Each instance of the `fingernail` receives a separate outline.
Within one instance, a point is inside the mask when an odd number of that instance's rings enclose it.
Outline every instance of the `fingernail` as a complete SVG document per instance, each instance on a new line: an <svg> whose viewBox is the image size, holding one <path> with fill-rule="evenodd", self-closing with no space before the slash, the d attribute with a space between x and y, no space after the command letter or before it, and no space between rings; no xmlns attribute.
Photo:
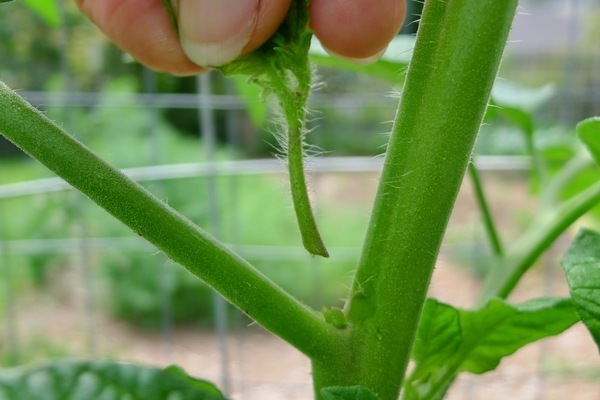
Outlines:
<svg viewBox="0 0 600 400"><path fill-rule="evenodd" d="M387 46L382 49L382 50L375 54L371 56L363 58L356 58L344 56L337 53L325 47L323 47L327 53L334 57L349 61L361 65L366 65L374 63L380 60L383 55L387 50Z"/></svg>
<svg viewBox="0 0 600 400"><path fill-rule="evenodd" d="M240 55L244 47L248 42L255 25L258 12L258 0L179 0L177 8L180 39L185 54L195 63L201 66L210 67L222 66L232 61Z"/></svg>

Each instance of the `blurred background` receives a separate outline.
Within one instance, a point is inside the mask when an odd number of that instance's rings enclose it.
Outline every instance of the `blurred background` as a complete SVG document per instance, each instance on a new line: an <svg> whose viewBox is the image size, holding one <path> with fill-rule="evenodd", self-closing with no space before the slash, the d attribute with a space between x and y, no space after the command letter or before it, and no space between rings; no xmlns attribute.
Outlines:
<svg viewBox="0 0 600 400"><path fill-rule="evenodd" d="M309 143L318 154L309 162L312 194L323 236L331 251L331 259L311 259L303 249L290 202L283 163L277 159L278 150L269 108L243 79L226 79L217 73L183 79L149 71L113 46L80 14L71 0L26 0L0 6L0 78L113 165L123 169L166 202L237 251L284 288L313 307L342 305L360 250L397 101L393 94L401 88L352 71L318 67L318 76L324 87L312 96ZM117 359L159 365L180 364L191 374L214 381L235 399L311 399L309 364L301 355L260 329L189 274L0 137L0 364L4 367L29 364L60 357ZM518 118L490 111L475 150L492 208L507 243L525 229L538 205L536 172L531 170L531 142L547 165L558 168L578 151L573 129L577 121L600 113L600 3L596 0L522 0L493 100L518 110ZM503 362L497 371L481 377L463 377L449 395L450 399L600 399L600 365L593 343L582 327L578 325L560 337L529 346ZM473 305L490 252L469 181L464 183L436 269L431 295L459 306ZM515 293L514 299L567 293L558 261L570 238L565 237L543 258ZM415 35L421 3L409 2L410 17L401 35ZM597 170L572 183L574 192L598 180ZM598 226L593 212L584 224Z"/></svg>

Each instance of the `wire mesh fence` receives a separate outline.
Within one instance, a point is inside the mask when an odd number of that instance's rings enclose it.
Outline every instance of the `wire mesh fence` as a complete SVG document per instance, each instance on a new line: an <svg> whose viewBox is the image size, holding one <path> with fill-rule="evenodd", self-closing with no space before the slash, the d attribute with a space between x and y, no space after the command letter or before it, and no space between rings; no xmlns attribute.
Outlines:
<svg viewBox="0 0 600 400"><path fill-rule="evenodd" d="M0 186L0 270L3 313L1 350L5 365L17 365L58 357L113 358L159 365L180 364L192 374L214 380L234 399L311 399L310 365L302 355L263 331L143 241L114 222L57 178L47 176L37 179L18 179ZM339 301L360 254L360 241L364 233L379 171L384 160L380 157L322 157L311 160L312 192L319 216L325 219L325 234L333 238L330 261L310 259L300 247L284 185L284 169L277 159L250 159L227 149L243 142L245 102L234 94L215 94L210 74L198 78L195 94L158 94L156 74L145 70L143 77L144 93L104 94L78 91L64 59L60 92L23 91L23 95L34 104L49 110L69 129L78 134L102 122L103 114L94 115L90 110L127 111L111 126L113 143L100 150L123 165L135 165L133 153L144 154L144 165L125 168L126 173L223 241L303 301L316 307ZM600 398L597 364L590 353L594 347L579 326L563 337L528 347L496 372L482 377L463 377L449 395L450 399L498 398L549 399L577 398L594 400ZM571 0L565 3L565 55L540 59L516 54L504 64L503 76L519 81L541 73L562 79L552 106L564 123L572 123L584 113L600 114L600 52L572 45L579 40L576 26L586 13L599 12L600 7L592 2ZM477 290L482 258L487 251L478 214L466 183L458 202L434 278L430 294L457 305L472 305ZM527 195L526 173L530 163L526 157L481 156L475 161L488 177L495 208L506 224L507 236L527 223L527 212L537 206ZM185 143L187 162L174 162L168 152L173 146L162 133L160 111L166 109L196 110L199 135ZM395 99L378 94L315 94L311 106L318 110L336 109L344 116L366 109L382 110L392 119ZM559 243L516 294L516 298L565 293L565 286L556 265L566 241ZM132 144L124 139L133 120L143 139ZM522 215L504 214L505 204L523 206ZM381 126L368 126L369 136L387 130ZM94 148L94 135L82 134L81 138ZM69 29L63 26L63 41L68 42Z"/></svg>

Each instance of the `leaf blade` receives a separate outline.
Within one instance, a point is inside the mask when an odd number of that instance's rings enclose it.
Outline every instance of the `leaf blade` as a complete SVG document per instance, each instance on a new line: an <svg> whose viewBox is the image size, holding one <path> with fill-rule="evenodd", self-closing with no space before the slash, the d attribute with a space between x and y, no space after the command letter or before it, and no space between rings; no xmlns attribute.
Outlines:
<svg viewBox="0 0 600 400"><path fill-rule="evenodd" d="M583 229L577 235L561 261L562 266L565 271L572 299L576 310L584 324L590 332L600 352L600 234L591 230Z"/></svg>
<svg viewBox="0 0 600 400"><path fill-rule="evenodd" d="M462 310L428 298L413 350L413 358L416 364L414 370L405 384L404 399L439 399L457 374L464 371L478 374L482 374L495 368L504 357L512 354L522 347L537 340L560 333L579 320L570 301L566 299L556 298L533 299L517 306L495 298L480 310Z"/></svg>
<svg viewBox="0 0 600 400"><path fill-rule="evenodd" d="M50 27L57 28L60 24L60 16L58 8L55 0L22 0L29 9L44 20Z"/></svg>
<svg viewBox="0 0 600 400"><path fill-rule="evenodd" d="M600 165L600 117L595 117L584 120L578 123L576 128L578 137L585 145L597 164Z"/></svg>
<svg viewBox="0 0 600 400"><path fill-rule="evenodd" d="M220 391L211 383L190 377L178 367L170 367L163 369L131 364L102 361L63 361L54 362L31 368L7 370L0 373L0 398L11 400L27 399L32 400L70 400L91 399L116 400L128 398L132 400L161 400L175 396L182 400L225 400Z"/></svg>

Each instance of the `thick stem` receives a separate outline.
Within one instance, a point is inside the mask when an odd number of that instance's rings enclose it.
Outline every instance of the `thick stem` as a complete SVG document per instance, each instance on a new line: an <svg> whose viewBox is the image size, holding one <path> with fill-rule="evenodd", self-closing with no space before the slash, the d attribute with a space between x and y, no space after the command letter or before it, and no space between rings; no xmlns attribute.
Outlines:
<svg viewBox="0 0 600 400"><path fill-rule="evenodd" d="M382 400L396 400L399 394L431 276L445 229L464 175L489 97L517 4L517 0L431 0L426 2L413 57L407 76L401 103L389 145L375 204L348 308L348 318L352 328L351 340L354 353L350 366L338 373L337 377L342 383L349 368L357 378L356 383L368 387L379 395ZM336 374L330 373L318 386L335 385Z"/></svg>
<svg viewBox="0 0 600 400"><path fill-rule="evenodd" d="M339 332L322 320L320 316L290 296L244 260L224 247L209 235L155 197L141 186L98 158L80 143L68 135L0 81L0 133L83 193L137 233L156 246L172 259L185 267L266 328L290 343L311 358L325 359L337 351L341 341Z"/></svg>

